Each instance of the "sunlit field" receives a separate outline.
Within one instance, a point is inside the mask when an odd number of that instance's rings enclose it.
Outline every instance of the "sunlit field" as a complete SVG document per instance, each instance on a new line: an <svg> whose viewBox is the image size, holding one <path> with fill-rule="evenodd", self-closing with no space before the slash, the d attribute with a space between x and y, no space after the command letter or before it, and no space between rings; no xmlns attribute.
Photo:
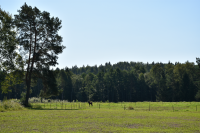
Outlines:
<svg viewBox="0 0 200 133"><path fill-rule="evenodd" d="M89 107L89 103L77 102L57 102L53 101L48 103L32 103L32 109L28 109L17 111L9 111L0 113L0 132L182 132L196 132L196 133L200 132L200 102L135 102L103 103L97 102L93 102L93 106Z"/></svg>
<svg viewBox="0 0 200 133"><path fill-rule="evenodd" d="M185 111L200 111L200 103L198 102L125 102L113 103L109 102L105 103L99 102L93 102L93 106L90 105L86 102L74 102L56 101L58 102L52 101L54 102L35 103L32 103L33 107L34 108L39 109L37 108L44 109L64 109L62 110L68 109L66 110L73 109L104 109L121 110L125 110L144 111L167 111L171 112L178 111L180 112Z"/></svg>

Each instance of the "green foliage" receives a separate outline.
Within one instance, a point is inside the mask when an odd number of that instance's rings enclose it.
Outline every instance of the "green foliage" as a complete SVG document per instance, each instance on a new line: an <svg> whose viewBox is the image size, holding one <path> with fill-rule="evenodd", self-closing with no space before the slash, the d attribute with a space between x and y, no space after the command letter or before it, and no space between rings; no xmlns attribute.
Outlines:
<svg viewBox="0 0 200 133"><path fill-rule="evenodd" d="M25 103L26 93L27 92L22 92L21 95L20 101L21 103Z"/></svg>
<svg viewBox="0 0 200 133"><path fill-rule="evenodd" d="M43 88L40 92L39 96L45 98L47 98L53 96L57 96L59 93L57 84L56 80L56 76L54 72L52 70L44 69L43 68L42 78L43 84Z"/></svg>
<svg viewBox="0 0 200 133"><path fill-rule="evenodd" d="M22 57L21 58L17 58L17 60L21 60L24 64L20 66L27 66L26 70L25 81L27 87L25 88L27 89L26 94L25 104L27 107L30 93L31 81L33 78L35 81L39 78L44 79L42 80L44 85L44 86L42 95L46 97L48 96L57 95L58 91L56 85L55 79L56 78L52 77L52 79L49 77L47 79L43 77L49 76L54 74L50 74L52 73L49 69L50 66L54 66L57 64L58 54L62 53L62 52L65 47L61 45L62 39L62 37L58 35L58 32L61 28L61 22L58 18L50 17L50 13L49 13L45 11L42 12L36 7L33 8L25 3L18 12L19 14L15 16L14 23L19 34L17 39L19 43L20 51ZM28 54L28 59L27 57Z"/></svg>
<svg viewBox="0 0 200 133"><path fill-rule="evenodd" d="M195 99L198 101L200 101L200 88L199 90L195 96Z"/></svg>
<svg viewBox="0 0 200 133"><path fill-rule="evenodd" d="M8 111L17 110L22 110L24 108L21 104L14 100L5 100L1 103L0 104L0 112Z"/></svg>
<svg viewBox="0 0 200 133"><path fill-rule="evenodd" d="M36 80L35 84L32 84L32 88L33 92L30 96L36 97L40 96L44 98L49 98L65 100L71 101L75 100L82 101L100 101L105 102L107 101L112 102L129 101L133 102L138 101L193 101L198 100L194 97L197 95L199 83L199 73L196 71L200 70L192 63L187 62L183 64L177 63L176 65L169 63L167 64L157 63L153 65L148 63L148 66L152 66L152 70L148 67L149 72L141 73L140 71L140 67L146 68L145 64L139 64L137 70L133 67L130 71L126 70L122 70L119 68L113 69L115 65L107 65L109 70L102 66L96 67L101 70L101 71L96 74L94 73L85 73L78 75L71 72L69 68L52 70L49 73L48 69L43 69L43 74L40 79ZM77 71L80 71L81 68L76 67ZM126 68L121 63L121 68ZM11 88L12 91L17 92L12 87ZM55 93L52 93L54 88L56 89ZM87 66L87 70L91 67ZM46 93L44 91L46 87ZM13 94L13 92L7 92Z"/></svg>
<svg viewBox="0 0 200 133"><path fill-rule="evenodd" d="M4 74L4 76L5 76L3 81L1 82L0 82L2 93L7 93L12 91L11 88L12 87L17 85L18 84L24 83L23 82L22 78L23 74L21 72L15 71L16 72L12 72L8 74Z"/></svg>
<svg viewBox="0 0 200 133"><path fill-rule="evenodd" d="M15 59L16 59L18 54L17 55L16 48L18 43L16 38L17 36L17 34L14 28L15 28L14 25L13 20L11 15L5 11L3 11L0 7L0 56L0 68L2 68L9 72L15 69L16 64Z"/></svg>
<svg viewBox="0 0 200 133"><path fill-rule="evenodd" d="M12 17L10 14L0 8L0 56L0 86L2 93L6 93L11 92L10 86L11 87L12 87L23 82L22 79L24 74L23 73L23 63L22 58L17 52L18 43L17 38L17 34Z"/></svg>

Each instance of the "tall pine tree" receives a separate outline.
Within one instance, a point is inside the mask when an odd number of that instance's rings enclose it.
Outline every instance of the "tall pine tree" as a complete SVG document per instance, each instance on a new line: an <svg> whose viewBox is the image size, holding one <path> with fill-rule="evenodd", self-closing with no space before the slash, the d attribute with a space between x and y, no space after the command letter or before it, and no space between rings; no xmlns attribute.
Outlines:
<svg viewBox="0 0 200 133"><path fill-rule="evenodd" d="M61 45L62 39L62 37L58 35L58 32L61 28L61 20L59 20L59 18L50 17L50 13L49 13L45 11L42 12L36 7L33 8L25 3L18 12L19 14L15 16L15 22L19 35L18 42L19 40L20 51L25 63L26 70L25 81L27 90L26 95L25 106L28 106L28 101L30 93L31 81L33 77L37 78L43 76L42 71L47 69L51 66L55 66L57 64L58 54L62 53L62 52L65 47ZM48 73L52 73L49 70ZM49 88L44 88L47 89L51 89ZM46 92L50 92L52 91L48 91Z"/></svg>

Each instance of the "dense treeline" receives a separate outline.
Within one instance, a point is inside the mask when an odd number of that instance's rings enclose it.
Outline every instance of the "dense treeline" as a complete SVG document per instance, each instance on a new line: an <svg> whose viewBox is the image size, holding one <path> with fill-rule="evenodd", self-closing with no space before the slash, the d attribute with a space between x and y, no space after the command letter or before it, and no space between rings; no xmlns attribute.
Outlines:
<svg viewBox="0 0 200 133"><path fill-rule="evenodd" d="M151 64L147 63L146 64L139 62L121 62L111 65L109 62L104 65L96 66L84 66L79 68L75 66L70 69L66 68L62 69L57 68L57 69L53 71L56 76L56 81L59 91L59 96L47 97L42 93L43 84L42 83L42 79L37 79L37 81L31 84L31 97L38 97L58 99L71 101L75 100L82 101L109 101L111 102L128 101L191 101L200 100L199 77L199 67L193 63L187 62L183 64L179 63L172 64L172 63L165 64L161 63L156 63L152 62ZM20 98L25 91L25 84L21 83L10 87L10 91L6 94L1 94L0 97L1 101L5 96L8 98ZM1 71L1 79L5 78L5 74Z"/></svg>

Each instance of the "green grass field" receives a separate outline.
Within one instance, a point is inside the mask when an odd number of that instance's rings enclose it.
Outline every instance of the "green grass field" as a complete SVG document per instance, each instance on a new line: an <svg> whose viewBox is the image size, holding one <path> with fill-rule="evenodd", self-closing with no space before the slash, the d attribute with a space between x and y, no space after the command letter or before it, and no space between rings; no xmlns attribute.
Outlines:
<svg viewBox="0 0 200 133"><path fill-rule="evenodd" d="M27 109L15 111L0 112L0 132L55 132L121 132L164 132L178 132L182 133L185 132L200 133L200 102L179 102L175 103L161 102L151 102L123 103L93 103L93 106L89 107L88 103L73 103L61 102L59 103L34 103L32 109ZM129 110L130 105L134 109Z"/></svg>

